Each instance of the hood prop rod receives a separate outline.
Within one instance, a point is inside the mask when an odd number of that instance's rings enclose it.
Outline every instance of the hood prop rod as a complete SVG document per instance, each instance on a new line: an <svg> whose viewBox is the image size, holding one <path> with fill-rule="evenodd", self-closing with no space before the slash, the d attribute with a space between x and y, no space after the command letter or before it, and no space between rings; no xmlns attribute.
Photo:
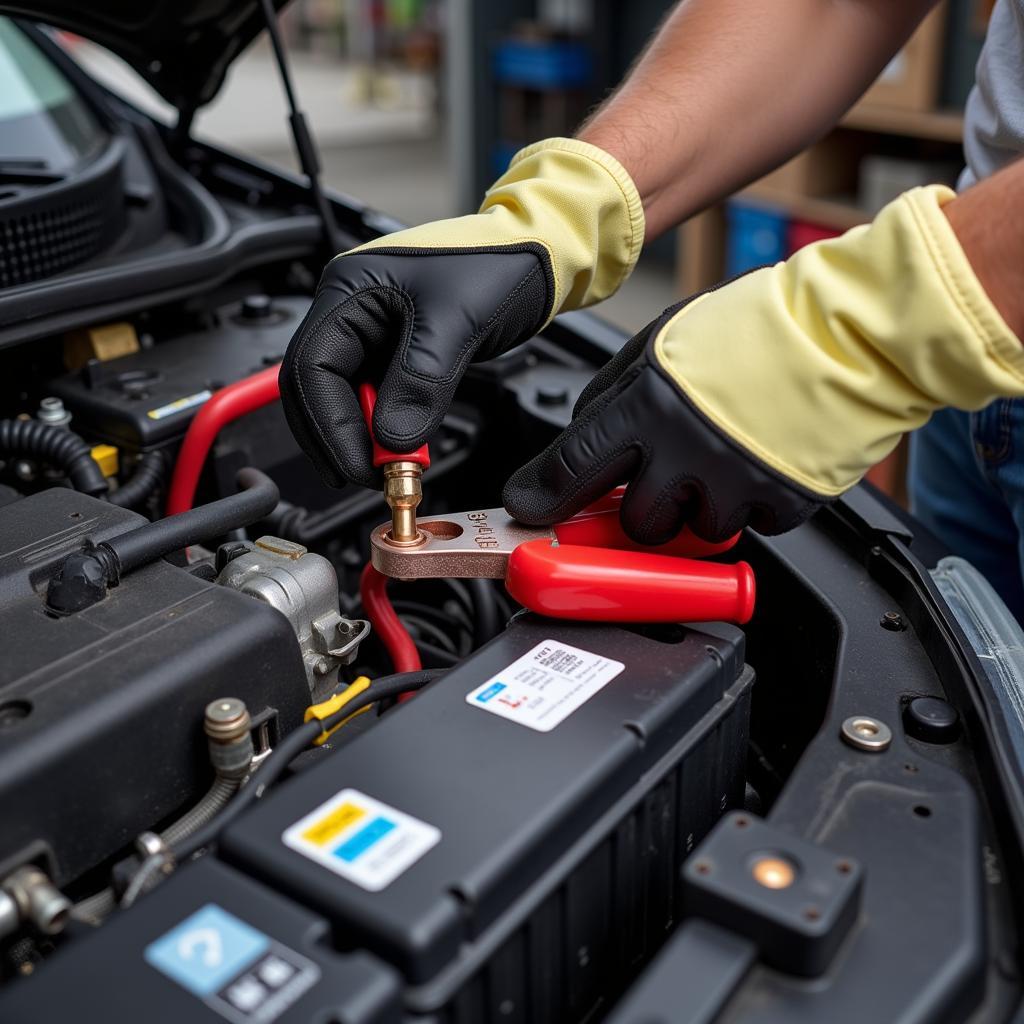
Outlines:
<svg viewBox="0 0 1024 1024"><path fill-rule="evenodd" d="M328 255L332 257L348 247L341 237L330 204L323 192L320 180L321 165L318 152L303 111L299 109L292 79L272 0L260 0L272 47L289 110L288 121L300 166L308 181L311 194L321 221L325 242L329 249Z"/></svg>

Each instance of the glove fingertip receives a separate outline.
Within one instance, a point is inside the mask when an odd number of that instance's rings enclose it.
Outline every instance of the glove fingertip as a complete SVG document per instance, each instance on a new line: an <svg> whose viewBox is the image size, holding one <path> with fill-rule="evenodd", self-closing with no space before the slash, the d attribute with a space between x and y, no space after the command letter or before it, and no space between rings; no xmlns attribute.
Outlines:
<svg viewBox="0 0 1024 1024"><path fill-rule="evenodd" d="M515 481L518 474L507 481L502 493L502 504L513 518L527 525L536 526L547 526L557 522L559 517L554 508L557 497L544 492L522 486Z"/></svg>

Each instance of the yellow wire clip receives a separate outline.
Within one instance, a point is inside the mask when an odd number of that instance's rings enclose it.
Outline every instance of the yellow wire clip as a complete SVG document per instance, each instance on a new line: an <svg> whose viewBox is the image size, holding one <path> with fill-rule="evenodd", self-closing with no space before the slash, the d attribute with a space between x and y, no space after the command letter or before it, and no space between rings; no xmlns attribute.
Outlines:
<svg viewBox="0 0 1024 1024"><path fill-rule="evenodd" d="M361 676L354 680L341 694L336 694L327 700L309 707L305 711L304 722L308 722L315 718L321 722L343 708L347 703L367 690L371 684L370 677ZM370 710L372 705L368 705L343 719L330 729L325 729L317 739L313 741L315 745L321 745L338 729L360 713Z"/></svg>

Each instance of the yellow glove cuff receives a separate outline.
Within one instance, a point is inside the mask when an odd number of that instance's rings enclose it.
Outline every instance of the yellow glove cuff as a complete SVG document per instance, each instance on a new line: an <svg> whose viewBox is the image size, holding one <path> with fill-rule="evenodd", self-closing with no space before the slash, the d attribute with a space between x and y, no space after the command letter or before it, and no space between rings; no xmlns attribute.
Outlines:
<svg viewBox="0 0 1024 1024"><path fill-rule="evenodd" d="M489 189L479 212L493 214L500 210L514 210L536 229L536 238L545 238L552 257L556 286L555 312L586 307L614 294L632 272L642 247L645 225L642 201L630 176L615 158L600 148L579 140L553 137L524 148L514 157L507 172Z"/></svg>
<svg viewBox="0 0 1024 1024"><path fill-rule="evenodd" d="M998 396L1024 396L1024 350L982 289L941 209L954 195L947 187L914 188L884 208L872 224L853 229L841 237L807 246L787 261L737 279L718 300L712 292L687 305L664 327L654 345L658 361L704 415L769 466L812 491L830 497L842 493L894 447L902 433L922 425L936 409L946 406L977 410Z"/></svg>
<svg viewBox="0 0 1024 1024"><path fill-rule="evenodd" d="M488 191L478 214L421 225L382 237L351 251L406 247L443 250L483 249L539 242L549 255L555 290L554 300L546 315L548 323L557 313L593 304L613 294L632 272L644 239L644 218L641 200L630 177L615 158L596 147L578 140L553 138L528 146L514 157L508 170Z"/></svg>

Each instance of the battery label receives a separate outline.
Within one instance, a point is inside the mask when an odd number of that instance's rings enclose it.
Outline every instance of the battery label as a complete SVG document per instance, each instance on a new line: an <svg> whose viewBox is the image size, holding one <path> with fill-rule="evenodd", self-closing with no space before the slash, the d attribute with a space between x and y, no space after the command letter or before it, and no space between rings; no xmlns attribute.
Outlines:
<svg viewBox="0 0 1024 1024"><path fill-rule="evenodd" d="M554 728L624 670L624 664L555 640L546 640L470 692L465 699L469 704L538 731L547 732Z"/></svg>
<svg viewBox="0 0 1024 1024"><path fill-rule="evenodd" d="M178 399L165 405L147 412L147 417L153 420L160 420L170 415L193 408L206 402L212 395L212 391L204 390Z"/></svg>
<svg viewBox="0 0 1024 1024"><path fill-rule="evenodd" d="M369 891L381 891L441 840L440 830L353 789L346 789L288 828L281 837L285 845Z"/></svg>
<svg viewBox="0 0 1024 1024"><path fill-rule="evenodd" d="M177 983L233 1024L270 1024L316 983L321 974L317 965L211 902L145 948L143 955L147 963Z"/></svg>

